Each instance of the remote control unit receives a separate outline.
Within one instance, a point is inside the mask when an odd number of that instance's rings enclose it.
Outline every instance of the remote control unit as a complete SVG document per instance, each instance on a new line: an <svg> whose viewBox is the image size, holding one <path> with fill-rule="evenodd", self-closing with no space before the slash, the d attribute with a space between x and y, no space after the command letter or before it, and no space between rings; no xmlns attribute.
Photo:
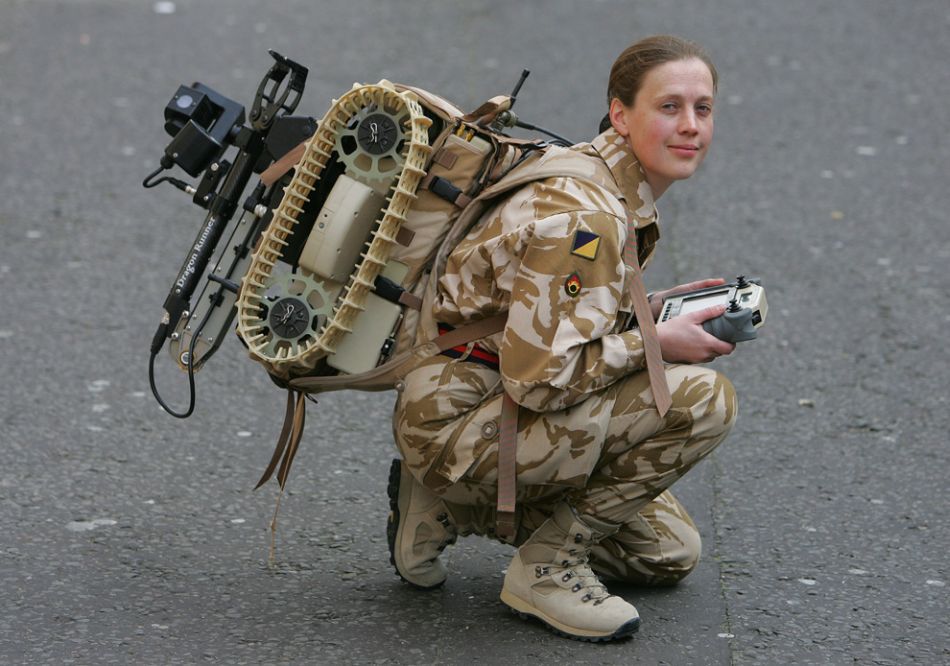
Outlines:
<svg viewBox="0 0 950 666"><path fill-rule="evenodd" d="M767 313L767 303L764 290L757 279L738 276L736 282L670 296L665 300L658 322L666 321L680 315L718 305L728 305L727 311L718 317L703 322L703 329L721 340L734 343L756 339L757 330L764 323Z"/></svg>

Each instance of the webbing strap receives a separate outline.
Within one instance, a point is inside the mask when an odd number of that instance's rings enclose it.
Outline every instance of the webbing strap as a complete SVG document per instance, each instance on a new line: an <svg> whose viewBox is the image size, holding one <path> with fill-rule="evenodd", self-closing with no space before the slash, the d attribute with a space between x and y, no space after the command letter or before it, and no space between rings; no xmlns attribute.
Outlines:
<svg viewBox="0 0 950 666"><path fill-rule="evenodd" d="M451 330L431 341L437 346L440 353L454 347L487 337L503 330L509 313L504 312Z"/></svg>
<svg viewBox="0 0 950 666"><path fill-rule="evenodd" d="M261 181L268 187L277 181L298 163L305 153L306 145L306 141L298 145L273 163L261 173Z"/></svg>
<svg viewBox="0 0 950 666"><path fill-rule="evenodd" d="M505 540L513 540L515 536L515 516L517 487L516 480L517 468L516 461L519 406L506 392L503 397L501 419L499 430L496 517L496 535Z"/></svg>
<svg viewBox="0 0 950 666"><path fill-rule="evenodd" d="M288 390L287 401L283 426L270 461L267 468L255 487L255 491L270 479L276 469L280 466L277 477L279 485L283 490L292 463L298 449L304 426L305 418L305 393Z"/></svg>
<svg viewBox="0 0 950 666"><path fill-rule="evenodd" d="M642 275L637 251L636 228L628 219L627 238L624 249L624 262L633 270L633 277L630 281L628 290L633 302L634 311L641 334L649 379L656 407L661 417L665 416L672 403L654 320L642 279Z"/></svg>
<svg viewBox="0 0 950 666"><path fill-rule="evenodd" d="M515 517L517 488L516 479L516 460L519 406L508 394L504 392L499 429L496 517L496 535L503 539L513 540L515 536ZM432 341L438 348L440 352L487 337L504 329L508 316L505 312L448 331Z"/></svg>
<svg viewBox="0 0 950 666"><path fill-rule="evenodd" d="M423 303L423 299L409 292L404 290L399 296L399 303L417 311L421 311Z"/></svg>
<svg viewBox="0 0 950 666"><path fill-rule="evenodd" d="M277 474L277 480L282 490L285 486L290 468L298 450L304 427L306 410L306 397L304 393L298 392L296 401L296 405L291 433L288 443L286 452Z"/></svg>

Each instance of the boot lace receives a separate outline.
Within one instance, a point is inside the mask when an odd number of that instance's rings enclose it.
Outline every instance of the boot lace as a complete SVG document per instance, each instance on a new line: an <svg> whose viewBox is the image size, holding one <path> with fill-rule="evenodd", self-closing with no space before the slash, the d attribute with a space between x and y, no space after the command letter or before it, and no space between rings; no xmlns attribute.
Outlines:
<svg viewBox="0 0 950 666"><path fill-rule="evenodd" d="M563 583L574 582L570 589L574 593L584 592L581 601L585 603L592 602L594 606L599 605L611 596L604 585L590 567L586 552L582 555L569 551L573 556L569 559L562 560L559 565L535 566L536 577L549 576L553 579L558 579Z"/></svg>

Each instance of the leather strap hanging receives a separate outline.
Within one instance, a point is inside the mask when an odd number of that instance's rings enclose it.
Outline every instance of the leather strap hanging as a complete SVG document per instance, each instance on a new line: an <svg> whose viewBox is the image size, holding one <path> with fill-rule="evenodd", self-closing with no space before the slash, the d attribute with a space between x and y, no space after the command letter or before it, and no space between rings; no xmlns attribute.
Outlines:
<svg viewBox="0 0 950 666"><path fill-rule="evenodd" d="M628 217L627 237L623 254L625 263L631 268L633 275L628 288L633 303L634 311L641 334L649 379L656 407L661 417L665 415L673 403L667 382L665 370L654 321L644 285L637 250L636 229L632 219Z"/></svg>
<svg viewBox="0 0 950 666"><path fill-rule="evenodd" d="M284 423L273 454L267 468L255 487L255 491L270 479L276 469L280 466L277 477L280 488L284 488L290 468L299 446L303 431L305 420L305 393L292 390L288 390L287 401Z"/></svg>

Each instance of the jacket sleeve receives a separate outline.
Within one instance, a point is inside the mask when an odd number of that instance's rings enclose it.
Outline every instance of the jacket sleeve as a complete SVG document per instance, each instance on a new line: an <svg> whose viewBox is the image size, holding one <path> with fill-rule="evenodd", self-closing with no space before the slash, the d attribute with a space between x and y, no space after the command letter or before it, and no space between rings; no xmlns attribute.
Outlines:
<svg viewBox="0 0 950 666"><path fill-rule="evenodd" d="M505 390L520 405L538 412L559 410L583 401L592 393L643 367L644 359L640 334L636 329L617 333L618 312L624 287L625 270L622 257L625 223L612 214L600 211L560 212L535 222L522 240L524 244L520 262L512 279L509 315L500 350L500 370Z"/></svg>

